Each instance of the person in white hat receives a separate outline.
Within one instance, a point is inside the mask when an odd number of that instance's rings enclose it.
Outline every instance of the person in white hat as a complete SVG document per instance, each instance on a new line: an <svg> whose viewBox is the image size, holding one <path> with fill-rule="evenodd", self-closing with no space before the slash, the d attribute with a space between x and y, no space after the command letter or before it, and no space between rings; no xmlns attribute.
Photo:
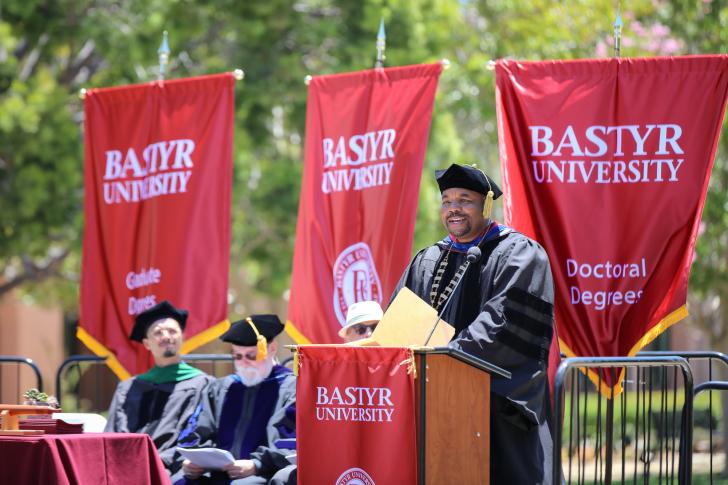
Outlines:
<svg viewBox="0 0 728 485"><path fill-rule="evenodd" d="M375 301L361 301L352 304L347 310L346 325L339 331L338 335L344 339L347 343L370 337L383 315L382 309L379 303Z"/></svg>

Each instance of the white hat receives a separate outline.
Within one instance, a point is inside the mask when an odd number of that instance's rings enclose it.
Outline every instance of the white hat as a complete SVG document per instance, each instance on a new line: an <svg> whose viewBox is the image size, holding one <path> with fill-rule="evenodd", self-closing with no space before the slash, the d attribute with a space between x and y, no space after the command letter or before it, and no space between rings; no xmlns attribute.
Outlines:
<svg viewBox="0 0 728 485"><path fill-rule="evenodd" d="M369 322L378 322L383 317L383 312L379 303L375 301L362 301L354 303L348 308L345 325L337 334L344 339L347 329L357 324Z"/></svg>

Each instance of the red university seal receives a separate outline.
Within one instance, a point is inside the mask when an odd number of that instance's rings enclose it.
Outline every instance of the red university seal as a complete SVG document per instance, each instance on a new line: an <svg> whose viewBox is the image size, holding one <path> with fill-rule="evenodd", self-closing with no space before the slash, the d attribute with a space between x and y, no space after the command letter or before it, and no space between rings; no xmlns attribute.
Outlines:
<svg viewBox="0 0 728 485"><path fill-rule="evenodd" d="M350 468L342 473L339 477L335 483L335 485L375 485L374 481L367 473L367 472L360 468Z"/></svg>
<svg viewBox="0 0 728 485"><path fill-rule="evenodd" d="M348 247L339 254L333 267L333 281L334 285L333 304L336 315L341 325L345 325L347 311L349 306L356 302L370 300L381 303L382 297L381 284L374 263L372 254L368 245L362 241Z"/></svg>

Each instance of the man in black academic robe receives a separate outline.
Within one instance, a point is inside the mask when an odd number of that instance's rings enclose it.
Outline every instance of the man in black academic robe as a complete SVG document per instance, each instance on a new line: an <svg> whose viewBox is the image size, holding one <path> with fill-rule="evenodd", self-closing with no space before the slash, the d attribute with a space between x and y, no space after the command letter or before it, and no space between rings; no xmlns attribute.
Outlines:
<svg viewBox="0 0 728 485"><path fill-rule="evenodd" d="M236 373L213 382L209 389L203 411L195 422L189 424L185 434L198 437L194 447L211 446L230 451L236 461L219 471L206 470L185 459L181 472L185 479L174 483L203 484L283 484L296 482L296 470L290 458L295 452L295 426L296 380L291 370L276 363L277 342L272 340L285 328L276 315L253 315L249 318L233 323L220 340L231 343Z"/></svg>
<svg viewBox="0 0 728 485"><path fill-rule="evenodd" d="M436 171L436 176L442 196L440 216L449 235L437 243L419 252L404 273L394 294L404 285L439 311L445 308L443 319L455 327L455 336L449 345L512 372L512 379L494 378L492 382L491 405L491 483L514 485L551 484L553 445L550 430L550 403L547 372L548 356L553 330L553 284L548 257L540 245L522 234L489 220L491 204L502 193L495 183L477 168L452 164L447 170ZM454 291L458 270L464 266L468 249L478 246L482 257L466 270L458 287Z"/></svg>
<svg viewBox="0 0 728 485"><path fill-rule="evenodd" d="M189 419L199 410L202 392L214 379L201 371L181 361L180 349L183 341L183 333L188 312L176 308L165 300L137 316L130 338L141 343L151 352L156 365L147 372L119 383L112 399L105 432L144 433L150 435L167 470L172 474L181 467L181 460L175 452L179 436Z"/></svg>

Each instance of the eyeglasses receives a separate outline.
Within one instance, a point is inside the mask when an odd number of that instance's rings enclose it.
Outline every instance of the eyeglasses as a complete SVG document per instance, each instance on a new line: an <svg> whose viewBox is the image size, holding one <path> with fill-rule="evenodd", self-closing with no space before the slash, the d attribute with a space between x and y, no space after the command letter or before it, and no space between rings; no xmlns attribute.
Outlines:
<svg viewBox="0 0 728 485"><path fill-rule="evenodd" d="M481 203L478 201L467 199L460 199L458 200L443 200L441 203L441 210L448 210L453 209L458 207L461 208L472 208L476 207Z"/></svg>
<svg viewBox="0 0 728 485"><path fill-rule="evenodd" d="M351 327L351 332L359 336L365 336L369 332L373 332L377 326L377 324L356 324Z"/></svg>
<svg viewBox="0 0 728 485"><path fill-rule="evenodd" d="M237 361L242 360L255 361L257 357L257 351L253 352L249 352L244 354L238 353L231 353L233 359Z"/></svg>

